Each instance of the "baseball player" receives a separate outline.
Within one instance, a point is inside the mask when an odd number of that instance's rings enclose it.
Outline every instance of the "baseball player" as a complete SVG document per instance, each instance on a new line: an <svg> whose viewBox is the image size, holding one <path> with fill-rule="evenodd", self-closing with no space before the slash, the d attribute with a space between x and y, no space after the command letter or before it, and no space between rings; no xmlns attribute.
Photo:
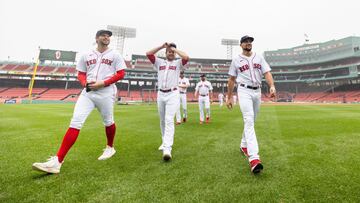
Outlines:
<svg viewBox="0 0 360 203"><path fill-rule="evenodd" d="M107 138L107 144L102 155L97 160L105 160L113 156L116 152L113 145L116 129L113 113L114 104L116 100L117 90L115 83L123 78L124 78L126 65L124 60L120 54L108 47L113 32L106 30L99 30L96 34L97 49L89 52L81 57L76 68L78 72L78 77L79 81L84 88L81 93L76 103L70 125L64 137L56 156L52 157L45 163L33 163L33 169L49 173L59 173L65 157L72 146L74 144L85 121L94 108L97 108L100 113L101 114Z"/></svg>
<svg viewBox="0 0 360 203"><path fill-rule="evenodd" d="M236 105L237 103L237 96L235 95L233 95L233 104Z"/></svg>
<svg viewBox="0 0 360 203"><path fill-rule="evenodd" d="M266 81L270 87L270 96L275 97L276 92L272 75L270 72L271 68L262 56L252 51L252 43L255 38L248 36L243 36L240 41L240 45L243 51L237 56L233 58L229 71L228 90L228 99L231 98L235 82L236 82L238 86L237 90L238 90L239 103L244 122L244 128L240 145L240 150L248 157L251 170L254 174L260 172L263 168L259 155L259 149L254 127L256 117L260 107L261 99L261 91L262 77L265 76ZM233 105L231 99L229 99L227 103L227 108L232 109Z"/></svg>
<svg viewBox="0 0 360 203"><path fill-rule="evenodd" d="M221 108L223 105L224 98L224 94L223 93L219 93L218 96L219 104Z"/></svg>
<svg viewBox="0 0 360 203"><path fill-rule="evenodd" d="M176 123L177 125L181 124L181 106L182 106L183 112L183 119L182 121L185 122L187 121L187 98L186 94L187 92L187 88L190 86L189 79L184 77L184 71L180 71L180 76L178 84L180 96L180 104L176 114Z"/></svg>
<svg viewBox="0 0 360 203"><path fill-rule="evenodd" d="M203 124L204 120L204 107L205 105L206 113L206 123L209 123L210 121L210 103L212 103L212 97L213 91L212 93L213 88L210 82L206 80L206 78L205 74L203 74L200 76L201 80L197 83L195 90L195 99L198 95L199 108L200 114L200 124Z"/></svg>
<svg viewBox="0 0 360 203"><path fill-rule="evenodd" d="M154 64L154 68L158 73L158 91L157 98L158 110L160 117L160 125L162 137L162 143L158 150L163 150L163 160L168 161L172 159L171 151L174 139L174 120L175 114L179 107L179 96L178 83L180 71L189 60L188 55L182 51L178 50L174 43L165 43L158 47L152 49L146 53L149 60ZM162 59L155 56L157 52L165 48L166 50L166 59ZM178 54L182 59L176 59L176 54Z"/></svg>

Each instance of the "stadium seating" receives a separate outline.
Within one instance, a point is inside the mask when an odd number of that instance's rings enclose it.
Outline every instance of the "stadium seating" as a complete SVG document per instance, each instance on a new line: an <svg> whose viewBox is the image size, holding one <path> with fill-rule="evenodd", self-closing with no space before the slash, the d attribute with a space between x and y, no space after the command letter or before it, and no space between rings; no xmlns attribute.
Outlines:
<svg viewBox="0 0 360 203"><path fill-rule="evenodd" d="M53 72L55 69L55 67L51 66L38 66L37 71L38 73L42 73L47 74Z"/></svg>
<svg viewBox="0 0 360 203"><path fill-rule="evenodd" d="M217 69L211 64L203 64L201 68L201 72L217 72Z"/></svg>
<svg viewBox="0 0 360 203"><path fill-rule="evenodd" d="M5 71L10 71L14 69L17 65L18 64L8 64L4 66L0 69L2 70Z"/></svg>
<svg viewBox="0 0 360 203"><path fill-rule="evenodd" d="M76 74L77 72L76 68L75 67L72 67L68 68L69 69L65 72L71 74Z"/></svg>
<svg viewBox="0 0 360 203"><path fill-rule="evenodd" d="M127 68L132 68L132 66L131 61L125 61Z"/></svg>
<svg viewBox="0 0 360 203"><path fill-rule="evenodd" d="M143 59L145 60L136 60L135 65L136 66L133 68L137 69L148 70L153 70L153 65L150 61L146 59L147 60Z"/></svg>
<svg viewBox="0 0 360 203"><path fill-rule="evenodd" d="M229 65L218 65L218 72L227 73L229 70Z"/></svg>
<svg viewBox="0 0 360 203"><path fill-rule="evenodd" d="M30 68L30 65L19 65L17 66L12 70L15 71L23 72Z"/></svg>
<svg viewBox="0 0 360 203"><path fill-rule="evenodd" d="M60 67L56 68L56 70L54 72L54 73L59 74L65 74L66 72L69 68L70 67Z"/></svg>
<svg viewBox="0 0 360 203"><path fill-rule="evenodd" d="M10 88L2 87L4 88L0 88L0 93L5 91Z"/></svg>
<svg viewBox="0 0 360 203"><path fill-rule="evenodd" d="M37 100L64 100L68 98L68 97L72 95L76 95L80 94L81 90L79 89L49 89L48 91L44 92L45 93L39 95L36 99ZM76 100L75 98L74 100Z"/></svg>
<svg viewBox="0 0 360 203"><path fill-rule="evenodd" d="M0 98L5 98L9 99L14 98L23 98L28 97L29 93L29 89L27 88L9 88L4 91L0 91ZM48 89L46 88L33 88L32 93L33 95L37 95L42 93L46 91Z"/></svg>
<svg viewBox="0 0 360 203"><path fill-rule="evenodd" d="M187 70L190 71L196 71L196 72L200 70L199 68L199 64L195 63L191 63L187 65Z"/></svg>

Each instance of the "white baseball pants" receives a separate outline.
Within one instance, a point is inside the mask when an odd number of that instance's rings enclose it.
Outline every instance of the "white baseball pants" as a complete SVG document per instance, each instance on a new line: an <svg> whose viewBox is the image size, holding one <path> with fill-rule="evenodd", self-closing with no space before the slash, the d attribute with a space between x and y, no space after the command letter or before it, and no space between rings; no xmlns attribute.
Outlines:
<svg viewBox="0 0 360 203"><path fill-rule="evenodd" d="M162 137L162 142L164 152L165 151L171 151L174 140L175 127L174 126L174 120L175 114L179 106L179 92L180 91L176 90L171 92L165 93L158 91L157 100L159 116L160 116L160 125Z"/></svg>
<svg viewBox="0 0 360 203"><path fill-rule="evenodd" d="M115 85L112 85L96 91L86 92L85 88L81 93L75 105L72 120L71 118L70 127L72 128L81 129L87 118L90 114L94 108L97 108L100 113L102 117L103 123L106 126L111 126L114 122L114 115L113 113L114 109L114 105L116 98L117 89Z"/></svg>
<svg viewBox="0 0 360 203"><path fill-rule="evenodd" d="M199 105L200 117L200 121L203 122L204 120L204 106L206 110L206 117L210 117L210 101L209 96L202 96L200 95L198 99Z"/></svg>
<svg viewBox="0 0 360 203"><path fill-rule="evenodd" d="M187 118L187 98L186 93L184 94L179 94L180 98L179 108L178 109L176 113L176 120L177 122L181 122L181 106L183 110L183 118Z"/></svg>
<svg viewBox="0 0 360 203"><path fill-rule="evenodd" d="M254 90L239 86L238 89L238 94L240 109L242 113L244 122L244 128L240 145L240 147L246 147L248 151L249 157L249 162L255 159L259 159L259 149L257 140L255 132L255 123L256 117L260 108L261 100L261 89Z"/></svg>
<svg viewBox="0 0 360 203"><path fill-rule="evenodd" d="M219 104L221 108L223 105L223 99L219 99Z"/></svg>

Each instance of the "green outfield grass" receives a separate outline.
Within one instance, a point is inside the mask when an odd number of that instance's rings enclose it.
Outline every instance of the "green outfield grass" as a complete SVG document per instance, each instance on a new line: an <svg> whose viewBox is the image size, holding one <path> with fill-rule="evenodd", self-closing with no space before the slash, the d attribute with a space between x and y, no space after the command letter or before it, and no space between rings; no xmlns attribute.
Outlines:
<svg viewBox="0 0 360 203"><path fill-rule="evenodd" d="M111 159L104 161L96 160L105 146L106 138L99 113L94 111L85 124L76 143L69 153L59 175L46 175L31 169L32 162L44 161L51 155L55 154L69 123L72 114L73 104L41 104L31 105L0 105L0 202L183 202L307 202L311 201L330 202L360 202L360 105L263 105L256 124L256 130L260 147L260 153L264 166L264 172L255 176L250 173L247 160L240 154L239 147L243 124L239 108L229 111L225 108L220 109L217 105L212 105L212 124L199 126L197 105L189 105L189 122L176 127L175 142L173 149L173 160L167 164L161 160L161 154L157 149L161 143L158 114L155 105L125 106L116 106L115 113L117 128L115 143L117 154Z"/></svg>

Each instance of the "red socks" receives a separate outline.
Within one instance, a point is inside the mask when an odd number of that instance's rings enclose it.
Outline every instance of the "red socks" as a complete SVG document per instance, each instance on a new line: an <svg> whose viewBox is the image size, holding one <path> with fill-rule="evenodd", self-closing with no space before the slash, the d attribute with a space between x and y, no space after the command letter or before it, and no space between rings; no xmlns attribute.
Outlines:
<svg viewBox="0 0 360 203"><path fill-rule="evenodd" d="M75 142L79 134L80 130L73 128L68 128L68 129L64 137L61 145L59 150L57 154L59 162L61 163L69 150Z"/></svg>
<svg viewBox="0 0 360 203"><path fill-rule="evenodd" d="M107 145L111 147L113 147L113 143L115 135L116 129L115 123L109 126L106 126L105 131L106 131L107 141Z"/></svg>
<svg viewBox="0 0 360 203"><path fill-rule="evenodd" d="M64 158L72 146L75 142L79 134L80 130L78 129L72 128L68 128L68 129L64 137L61 145L59 151L58 149L57 157L58 155L58 160L60 163L63 162ZM116 129L115 123L105 128L106 132L107 140L107 145L111 147L113 147L113 143L115 135Z"/></svg>

